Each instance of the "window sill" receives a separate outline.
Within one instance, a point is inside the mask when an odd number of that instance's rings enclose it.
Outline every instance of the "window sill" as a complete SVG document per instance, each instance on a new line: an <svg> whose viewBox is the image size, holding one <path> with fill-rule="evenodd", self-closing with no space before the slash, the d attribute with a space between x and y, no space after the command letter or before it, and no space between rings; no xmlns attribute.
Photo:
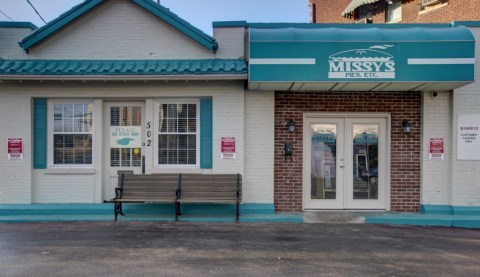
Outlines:
<svg viewBox="0 0 480 277"><path fill-rule="evenodd" d="M436 10L443 7L448 6L448 2L444 3L431 6L425 6L424 10L420 11L419 14L420 15Z"/></svg>
<svg viewBox="0 0 480 277"><path fill-rule="evenodd" d="M45 174L95 174L96 172L94 168L48 168L47 170L46 168Z"/></svg>
<svg viewBox="0 0 480 277"><path fill-rule="evenodd" d="M174 167L167 167L161 168L160 167L152 169L152 173L156 174L165 173L169 173L195 174L200 174L204 172L204 169L201 169L197 167L196 168Z"/></svg>
<svg viewBox="0 0 480 277"><path fill-rule="evenodd" d="M387 21L386 24L391 24L398 23L402 21L402 18L398 19L392 20L391 21Z"/></svg>

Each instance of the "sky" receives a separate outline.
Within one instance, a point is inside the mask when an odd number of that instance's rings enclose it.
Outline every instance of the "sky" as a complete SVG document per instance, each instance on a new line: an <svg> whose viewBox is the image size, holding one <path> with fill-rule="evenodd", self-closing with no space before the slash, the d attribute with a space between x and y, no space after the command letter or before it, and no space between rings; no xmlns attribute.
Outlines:
<svg viewBox="0 0 480 277"><path fill-rule="evenodd" d="M294 22L307 23L309 20L309 13L308 0L160 0L161 4L206 33L212 35L212 21L235 21L242 20L253 23L254 22ZM44 23L25 0L0 0L0 21L10 21L9 17L15 21L27 21L33 23L40 28ZM44 19L48 22L56 18L57 16L84 1L82 0L30 0Z"/></svg>

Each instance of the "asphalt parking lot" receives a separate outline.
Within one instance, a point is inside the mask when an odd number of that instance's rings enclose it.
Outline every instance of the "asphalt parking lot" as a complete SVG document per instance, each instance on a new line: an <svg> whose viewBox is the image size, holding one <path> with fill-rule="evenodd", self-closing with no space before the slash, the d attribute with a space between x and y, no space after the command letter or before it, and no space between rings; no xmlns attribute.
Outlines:
<svg viewBox="0 0 480 277"><path fill-rule="evenodd" d="M96 222L72 222L68 223L38 223L0 224L0 276L7 276L478 276L480 272L480 230L445 228L401 227L355 224L272 224L226 223Z"/></svg>

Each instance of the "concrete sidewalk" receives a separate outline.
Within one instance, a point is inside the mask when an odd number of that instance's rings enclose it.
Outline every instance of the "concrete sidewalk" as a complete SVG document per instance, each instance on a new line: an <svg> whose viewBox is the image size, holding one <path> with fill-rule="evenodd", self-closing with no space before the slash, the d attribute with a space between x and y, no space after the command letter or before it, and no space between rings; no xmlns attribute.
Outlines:
<svg viewBox="0 0 480 277"><path fill-rule="evenodd" d="M92 222L45 223L0 224L0 267L2 276L297 276L477 276L480 271L480 230L436 227L400 227L358 224L335 224L221 223L147 222Z"/></svg>

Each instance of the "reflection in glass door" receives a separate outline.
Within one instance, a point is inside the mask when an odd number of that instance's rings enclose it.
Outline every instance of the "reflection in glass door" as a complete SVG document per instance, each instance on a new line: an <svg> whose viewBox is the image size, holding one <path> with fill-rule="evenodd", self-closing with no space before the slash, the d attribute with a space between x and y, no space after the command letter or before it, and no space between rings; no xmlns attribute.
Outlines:
<svg viewBox="0 0 480 277"><path fill-rule="evenodd" d="M353 172L353 199L378 199L378 132L379 128L378 124L353 124L353 156L352 158L354 171Z"/></svg>
<svg viewBox="0 0 480 277"><path fill-rule="evenodd" d="M333 124L313 124L310 126L312 135L311 138L312 143L311 160L311 199L336 199L336 146L337 126Z"/></svg>

